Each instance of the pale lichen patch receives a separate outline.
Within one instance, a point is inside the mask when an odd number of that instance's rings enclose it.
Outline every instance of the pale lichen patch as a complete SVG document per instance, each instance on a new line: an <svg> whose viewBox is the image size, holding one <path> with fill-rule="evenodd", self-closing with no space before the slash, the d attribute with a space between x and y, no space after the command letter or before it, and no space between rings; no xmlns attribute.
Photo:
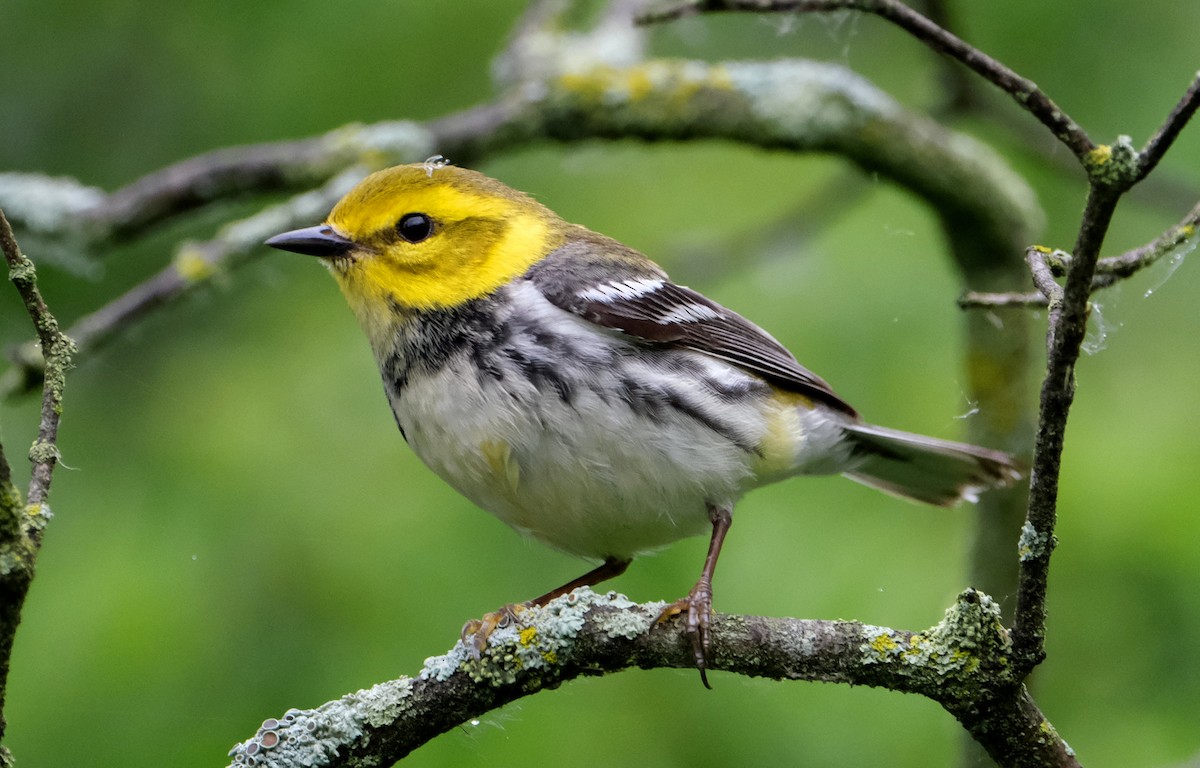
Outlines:
<svg viewBox="0 0 1200 768"><path fill-rule="evenodd" d="M302 765L315 767L328 764L348 747L365 738L367 727L380 728L402 717L413 691L413 678L403 677L346 695L315 710L290 709L282 717L266 719L252 738L234 747L229 753L233 758L231 765L236 767L249 766L261 767Z"/></svg>
<svg viewBox="0 0 1200 768"><path fill-rule="evenodd" d="M586 621L591 620L604 636L611 638L632 638L651 629L665 603L637 605L615 591L600 595L584 586L541 607L523 607L513 612L513 620L493 631L478 659L460 640L447 654L427 659L417 679L401 678L353 693L313 710L290 710L281 718L266 721L253 738L233 747L233 767L301 765L319 766L328 764L334 756L369 738L370 732L405 718L417 681L444 681L461 672L477 683L499 686L517 683L532 691L558 681L554 666L567 661Z"/></svg>
<svg viewBox="0 0 1200 768"><path fill-rule="evenodd" d="M1021 562L1038 559L1047 554L1047 546L1050 540L1049 534L1043 532L1039 532L1027 521L1022 528L1018 543L1018 554Z"/></svg>
<svg viewBox="0 0 1200 768"><path fill-rule="evenodd" d="M979 666L982 659L997 660L1003 665L1011 649L1010 638L1002 623L999 605L987 595L971 588L960 594L954 605L947 609L944 619L933 627L914 636L911 647L906 653L906 660L920 664L943 676L974 672Z"/></svg>
<svg viewBox="0 0 1200 768"><path fill-rule="evenodd" d="M863 662L867 664L874 664L885 663L898 657L903 653L904 646L894 631L888 628L871 625L863 625L863 632L865 641L860 647L860 651L863 655Z"/></svg>

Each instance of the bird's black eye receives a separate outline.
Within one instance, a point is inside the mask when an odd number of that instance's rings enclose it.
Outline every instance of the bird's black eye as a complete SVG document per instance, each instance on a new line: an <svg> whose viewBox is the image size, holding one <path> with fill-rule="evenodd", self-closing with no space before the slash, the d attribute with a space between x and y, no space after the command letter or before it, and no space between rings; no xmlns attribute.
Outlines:
<svg viewBox="0 0 1200 768"><path fill-rule="evenodd" d="M432 233L434 228L433 221L430 217L422 213L408 213L401 217L396 225L396 230L402 239L411 243L418 243L428 238Z"/></svg>

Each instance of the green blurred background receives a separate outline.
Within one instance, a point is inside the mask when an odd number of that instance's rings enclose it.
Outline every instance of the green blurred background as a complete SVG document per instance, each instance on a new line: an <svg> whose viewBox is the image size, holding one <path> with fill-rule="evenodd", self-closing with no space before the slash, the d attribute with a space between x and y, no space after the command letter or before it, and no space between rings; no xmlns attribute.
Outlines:
<svg viewBox="0 0 1200 768"><path fill-rule="evenodd" d="M331 280L312 259L263 250L260 259L135 328L101 352L81 359L69 382L51 524L16 646L9 699L9 744L22 765L215 765L264 718L411 672L452 644L464 620L575 577L586 565L522 539L439 483L407 450L391 421L366 344ZM443 3L5 0L0 7L0 169L66 174L111 189L188 155L229 145L307 136L352 121L435 117L491 97L489 66L524 4L516 0ZM851 210L825 222L806 219L806 205L848 170L834 157L792 156L715 144L537 146L487 159L481 169L533 194L565 216L643 249L679 279L754 317L876 423L954 437L971 406L963 392L957 283L930 213L906 193L872 178ZM1089 766L1169 765L1198 753L1200 578L1198 272L1193 259L1158 267L1101 296L1068 436L1049 610L1048 658L1035 683L1043 710ZM441 737L408 758L413 766L470 765L953 765L961 729L935 705L917 697L840 686L772 683L714 674L715 692L703 691L694 671L651 671L578 681L513 705ZM717 576L716 607L723 611L860 620L918 630L933 623L964 586L972 512L919 509L838 479L796 480L754 493L741 507ZM1162 120L1196 69L1197 4L1147 0L1134 13L1126 2L1058 3L1017 0L1000 5L956 2L963 35L1037 82L1101 142L1129 132L1139 145ZM802 55L849 65L918 109L939 103L936 62L915 42L873 18L694 19L653 33L652 52L710 59ZM1050 171L1040 152L1065 159L1014 106L987 95L1003 117L959 120L957 126L995 144L1034 185L1050 219L1044 243L1070 248L1082 203L1080 173ZM73 271L43 266L43 292L67 322L159 269L180 237L206 237L218 217L207 213ZM1147 242L1191 207L1200 178L1200 126L1191 126L1158 174L1185 187L1142 191L1122 205L1106 253ZM706 542L694 539L639 562L613 585L637 600L678 598L695 580ZM35 401L0 402L4 445L15 463L34 435ZM30 336L14 292L0 285L0 342L7 346ZM783 222L804 236L767 238Z"/></svg>

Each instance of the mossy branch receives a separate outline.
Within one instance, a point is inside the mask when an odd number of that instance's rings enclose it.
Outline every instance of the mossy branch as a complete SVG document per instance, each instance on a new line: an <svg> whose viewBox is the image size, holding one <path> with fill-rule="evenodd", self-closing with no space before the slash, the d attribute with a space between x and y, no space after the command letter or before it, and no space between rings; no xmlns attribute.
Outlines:
<svg viewBox="0 0 1200 768"><path fill-rule="evenodd" d="M692 643L673 623L657 623L663 603L636 604L613 592L601 596L584 587L541 608L518 610L515 623L494 632L484 653L477 660L459 643L445 656L429 658L418 675L389 681L310 709L294 709L265 721L254 736L233 748L231 766L359 766L391 764L438 735L522 697L554 688L577 677L608 674L631 668L694 668ZM866 685L921 695L938 702L964 725L1003 766L1075 766L1074 754L1049 724L1012 673L1008 660L1010 644L996 604L984 594L969 589L961 594L940 623L922 632L910 632L846 621L825 621L715 614L709 669L776 680L816 681Z"/></svg>
<svg viewBox="0 0 1200 768"><path fill-rule="evenodd" d="M43 397L37 437L29 451L31 477L24 503L12 479L11 468L0 445L0 741L5 737L6 724L3 716L12 648L24 602L33 578L43 531L50 517L47 499L58 458L57 439L66 375L74 348L72 341L59 330L58 322L45 303L38 287L34 264L22 253L4 212L0 209L0 245L8 270L8 276L20 296L36 332L44 365ZM12 757L6 747L0 747L0 766L12 765Z"/></svg>

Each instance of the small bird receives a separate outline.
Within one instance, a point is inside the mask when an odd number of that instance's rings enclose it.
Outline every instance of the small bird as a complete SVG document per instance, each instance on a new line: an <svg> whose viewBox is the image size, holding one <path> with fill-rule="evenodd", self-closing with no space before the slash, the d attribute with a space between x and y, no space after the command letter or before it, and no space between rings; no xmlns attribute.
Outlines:
<svg viewBox="0 0 1200 768"><path fill-rule="evenodd" d="M450 165L438 157L370 174L338 203L323 224L280 234L265 241L272 247L318 257L329 268L370 342L396 422L407 442L425 464L459 492L515 529L564 552L602 563L592 571L532 601L533 605L622 574L634 557L706 531L712 537L699 579L687 596L669 606L659 619L682 615L706 687L713 572L737 502L748 490L793 476L837 474L907 499L946 507L1020 478L1017 462L999 451L873 426L766 331L694 290L672 282L658 264L615 240L564 220L531 197L479 173ZM491 631L511 613L511 606L464 627L464 637L481 649Z"/></svg>

